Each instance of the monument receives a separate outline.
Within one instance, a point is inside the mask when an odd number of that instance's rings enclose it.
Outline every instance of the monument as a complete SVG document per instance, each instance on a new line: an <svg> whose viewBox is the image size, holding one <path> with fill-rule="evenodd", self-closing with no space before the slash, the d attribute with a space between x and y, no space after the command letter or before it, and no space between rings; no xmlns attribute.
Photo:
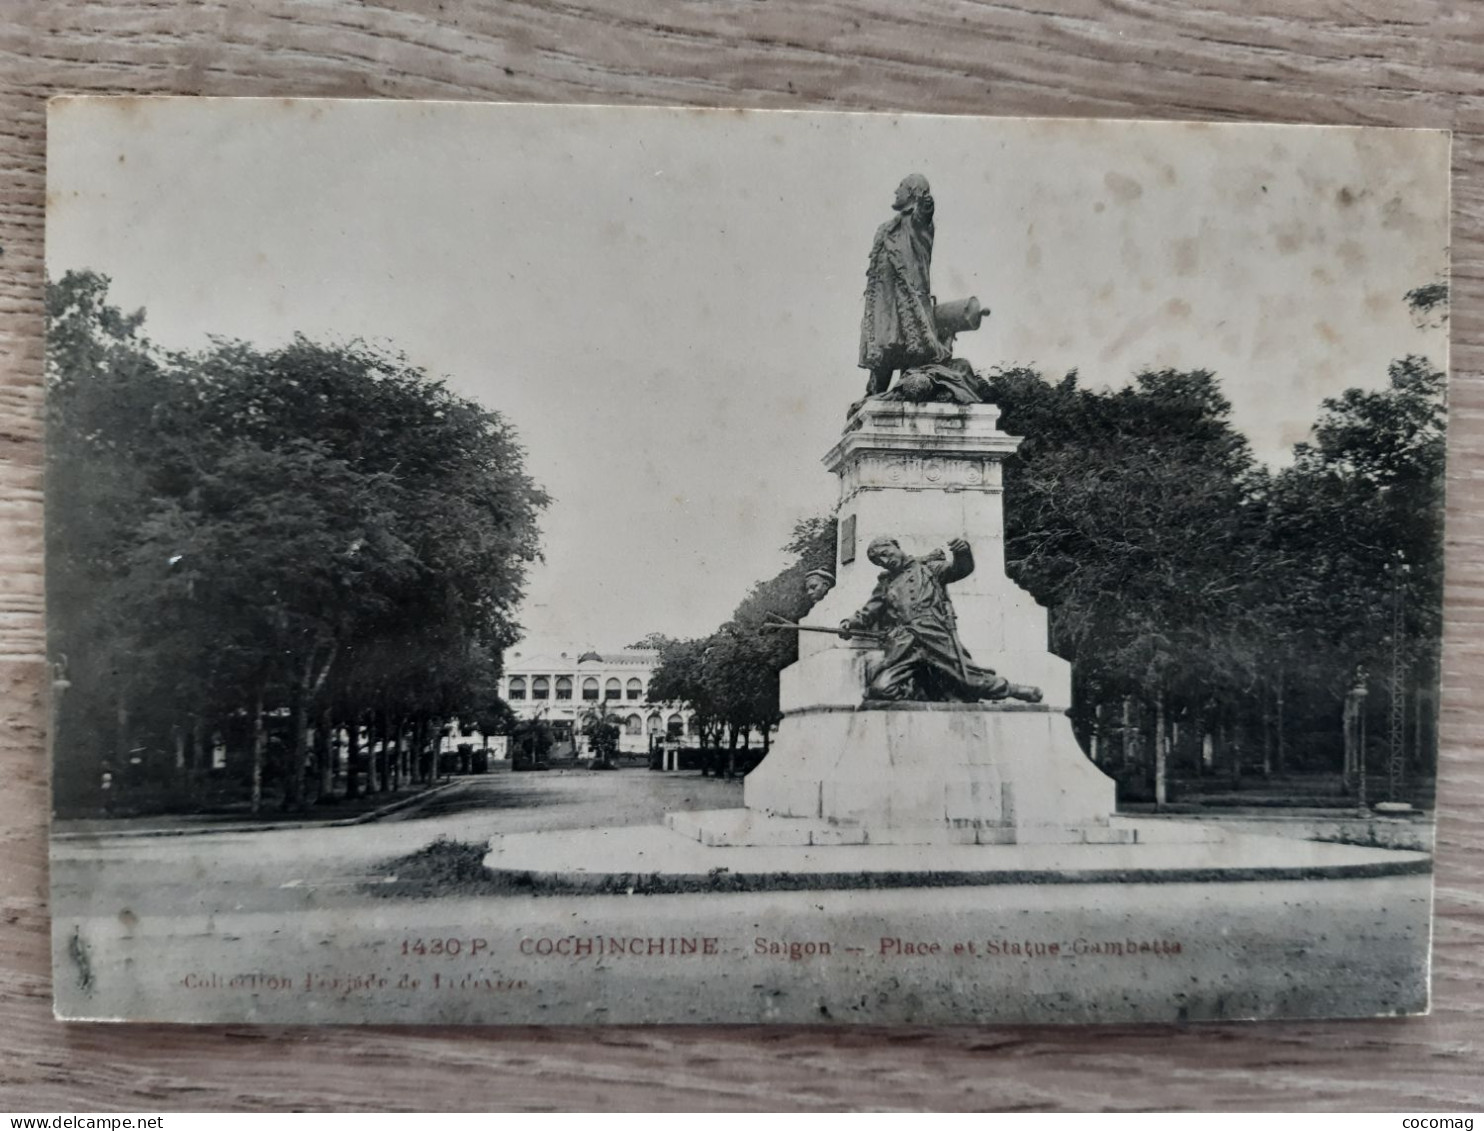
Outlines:
<svg viewBox="0 0 1484 1131"><path fill-rule="evenodd" d="M998 409L984 400L990 389L965 360L951 356L955 335L978 328L985 313L976 297L939 304L930 291L934 203L927 180L914 173L899 184L893 205L896 216L878 229L869 255L859 365L871 371L867 397L851 407L843 433L823 461L839 482L839 539L835 585L811 611L811 620L838 624L837 634L801 632L798 661L780 674L782 721L770 756L745 780L744 811L670 814L668 827L711 845L1009 843L1100 843L1132 841L1132 831L1111 827L1115 785L1084 756L1070 728L1070 666L1048 651L1046 611L1004 575L1002 466L1020 441L998 429Z"/></svg>
<svg viewBox="0 0 1484 1131"><path fill-rule="evenodd" d="M1232 835L1210 822L1129 819L1115 814L1115 783L1086 756L1071 729L1071 665L1048 649L1048 613L1004 572L1004 466L1022 440L1001 430L989 383L952 350L958 335L978 329L987 313L975 296L940 303L931 290L934 201L927 179L914 173L901 181L893 201L894 216L877 230L868 257L858 364L870 372L866 396L850 406L841 434L822 459L839 486L836 565L806 575L807 623L776 622L766 628L799 633L798 659L780 673L780 725L768 757L745 778L742 808L669 812L662 827L496 837L485 863L492 872L539 884L710 887L719 874L760 886L912 886L949 876L963 882L1128 882L1315 876L1329 869L1416 869L1418 859L1358 860L1363 850Z"/></svg>

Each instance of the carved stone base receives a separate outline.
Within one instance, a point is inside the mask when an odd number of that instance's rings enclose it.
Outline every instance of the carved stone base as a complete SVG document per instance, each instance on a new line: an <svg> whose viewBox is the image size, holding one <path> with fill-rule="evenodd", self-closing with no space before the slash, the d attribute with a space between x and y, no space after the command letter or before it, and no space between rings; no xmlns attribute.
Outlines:
<svg viewBox="0 0 1484 1131"><path fill-rule="evenodd" d="M925 703L814 709L790 713L768 758L745 780L744 797L748 821L739 812L723 834L713 818L710 834L689 831L707 843L902 843L1099 843L1124 839L1111 834L1109 819L1114 810L1114 783L1086 759L1072 734L1069 720L1058 711L1028 704L929 704Z"/></svg>

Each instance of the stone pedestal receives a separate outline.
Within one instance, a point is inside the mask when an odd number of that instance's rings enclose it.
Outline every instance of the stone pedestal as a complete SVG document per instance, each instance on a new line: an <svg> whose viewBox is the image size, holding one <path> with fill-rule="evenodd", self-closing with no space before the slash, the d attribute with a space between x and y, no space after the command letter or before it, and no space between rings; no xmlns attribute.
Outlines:
<svg viewBox="0 0 1484 1131"><path fill-rule="evenodd" d="M800 638L800 659L781 675L782 724L769 757L745 780L743 812L669 815L670 828L712 845L1105 843L1125 839L1126 833L1110 826L1115 785L1082 754L1065 713L1070 703L1070 665L1048 652L1046 611L1004 576L1002 465L1020 441L999 431L996 406L910 405L870 399L854 415L824 463L840 479L841 495L837 586L808 616L809 623L832 625L852 615L870 596L880 570L865 559L865 548L877 535L895 536L908 554L921 556L959 536L971 543L975 573L949 587L962 642L975 661L1018 683L1040 686L1043 703L862 704L867 672L881 654L869 643L807 633Z"/></svg>
<svg viewBox="0 0 1484 1131"><path fill-rule="evenodd" d="M1047 612L1005 576L1002 464L1021 443L998 429L999 408L992 405L914 405L873 400L865 401L823 463L840 481L837 587L807 616L811 623L834 624L855 612L870 595L880 571L864 557L870 540L881 535L897 537L907 552L919 557L959 536L969 541L976 564L974 574L949 586L962 642L977 664L991 668L1015 682L1041 687L1047 706L1070 707L1070 665L1047 650ZM858 704L861 684L845 696L844 670L855 668L861 648L823 635L807 634L800 641L800 662L783 672L782 693L785 714L809 706Z"/></svg>
<svg viewBox="0 0 1484 1131"><path fill-rule="evenodd" d="M872 705L852 711L814 710L787 717L786 758L774 762L772 754L745 783L746 808L768 817L822 821L837 828L851 841L885 843L1057 843L1120 838L1108 833L1113 783L1082 755L1064 715L1037 705L1011 704L920 704Z"/></svg>
<svg viewBox="0 0 1484 1131"><path fill-rule="evenodd" d="M744 783L745 810L704 813L672 813L666 818L669 828L712 845L945 844L1060 844L1131 843L1132 833L1109 824L1114 805L1113 783L1083 756L1064 714L1035 705L1007 704L872 704L853 709L814 709L787 715L772 753Z"/></svg>

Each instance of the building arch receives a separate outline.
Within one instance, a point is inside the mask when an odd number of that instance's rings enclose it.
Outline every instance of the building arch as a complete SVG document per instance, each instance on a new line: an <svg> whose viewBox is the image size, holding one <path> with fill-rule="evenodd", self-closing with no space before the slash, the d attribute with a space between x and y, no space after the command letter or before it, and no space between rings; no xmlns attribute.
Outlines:
<svg viewBox="0 0 1484 1131"><path fill-rule="evenodd" d="M622 697L621 684L617 678L607 678L604 689L604 700L617 700Z"/></svg>
<svg viewBox="0 0 1484 1131"><path fill-rule="evenodd" d="M571 700L573 696L573 679L568 676L561 676L556 679L555 688L555 698L558 700Z"/></svg>
<svg viewBox="0 0 1484 1131"><path fill-rule="evenodd" d="M550 696L550 680L548 676L534 676L531 682L531 699L536 700L547 700Z"/></svg>
<svg viewBox="0 0 1484 1131"><path fill-rule="evenodd" d="M524 700L526 697L526 681L524 677L516 676L510 679L509 684L508 699L513 700Z"/></svg>
<svg viewBox="0 0 1484 1131"><path fill-rule="evenodd" d="M627 681L626 690L626 696L628 700L633 701L643 700L643 684L641 680L637 678L631 678Z"/></svg>
<svg viewBox="0 0 1484 1131"><path fill-rule="evenodd" d="M582 698L586 701L597 701L599 697L599 683L597 679L593 677L588 677L583 681L582 688Z"/></svg>

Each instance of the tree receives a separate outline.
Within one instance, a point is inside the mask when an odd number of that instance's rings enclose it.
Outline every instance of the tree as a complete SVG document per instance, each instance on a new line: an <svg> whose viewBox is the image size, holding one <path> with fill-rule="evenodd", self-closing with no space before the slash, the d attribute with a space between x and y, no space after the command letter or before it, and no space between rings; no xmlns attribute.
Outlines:
<svg viewBox="0 0 1484 1131"><path fill-rule="evenodd" d="M49 640L54 659L66 669L72 686L54 733L56 802L59 809L101 805L104 775L121 784L132 761L131 717L142 697L143 675L137 662L140 628L121 615L116 596L124 580L117 551L146 513L154 485L136 453L150 448L152 421L190 393L167 376L160 354L142 334L143 311L125 314L107 302L108 278L84 271L70 274L47 288L47 574ZM112 735L106 746L88 736Z"/></svg>
<svg viewBox="0 0 1484 1131"><path fill-rule="evenodd" d="M676 642L675 638L662 633L651 632L629 646L634 649L662 651Z"/></svg>
<svg viewBox="0 0 1484 1131"><path fill-rule="evenodd" d="M620 717L609 712L604 705L598 704L584 713L581 724L582 733L589 738L594 756L593 769L613 769L615 759L619 751L619 744L623 721Z"/></svg>
<svg viewBox="0 0 1484 1131"><path fill-rule="evenodd" d="M764 631L763 626L770 618L801 619L810 606L802 584L809 569L830 567L836 553L836 523L834 517L819 517L798 522L783 549L795 559L772 578L756 583L738 606L730 620L704 639L670 643L661 650L661 660L650 685L651 699L684 703L694 711L702 736L727 737L727 775L733 774L738 740L748 741L753 730L761 736L764 756L769 749L771 732L781 718L779 707L779 672L798 658L795 634Z"/></svg>
<svg viewBox="0 0 1484 1131"><path fill-rule="evenodd" d="M1415 319L1438 328L1447 320L1450 300L1450 285L1443 281L1435 281L1410 290L1403 296Z"/></svg>
<svg viewBox="0 0 1484 1131"><path fill-rule="evenodd" d="M1050 609L1053 648L1076 665L1079 725L1085 732L1096 728L1101 704L1130 698L1153 722L1153 788L1157 802L1165 800L1170 724L1176 713L1207 715L1213 687L1250 683L1259 662L1245 608L1254 590L1253 516L1245 506L1254 465L1246 441L1230 424L1230 407L1210 372L1166 370L1139 374L1131 386L1111 393L1081 390L1074 372L1053 386L1029 370L1009 370L992 375L1007 430L1030 438L1006 467L1006 571Z"/></svg>
<svg viewBox="0 0 1484 1131"><path fill-rule="evenodd" d="M705 652L708 638L675 641L663 649L649 684L650 701L684 705L692 710L704 744L718 716L705 670Z"/></svg>
<svg viewBox="0 0 1484 1131"><path fill-rule="evenodd" d="M1106 732L1120 739L1132 791L1146 780L1163 802L1173 765L1176 727L1195 738L1186 769L1200 775L1220 763L1239 782L1246 749L1261 746L1264 773L1285 768L1292 734L1324 733L1323 742L1298 752L1312 764L1337 750L1339 706L1359 664L1384 669L1396 638L1415 693L1435 670L1441 588L1442 374L1420 357L1393 362L1386 390L1350 390L1325 402L1310 442L1297 446L1293 465L1275 473L1254 463L1213 375L1201 371L1144 373L1120 391L1081 389L1075 373L1050 383L1028 369L1005 370L992 375L1006 430L1028 438L1006 467L1007 570L1051 610L1052 647L1074 663L1074 721L1085 736Z"/></svg>
<svg viewBox="0 0 1484 1131"><path fill-rule="evenodd" d="M449 722L492 698L501 654L519 635L514 616L527 564L538 555L536 518L547 498L523 471L523 453L504 418L455 394L401 358L359 344L323 345L300 338L268 352L240 342L219 341L197 354L160 355L138 337L141 316L123 317L106 304L106 279L69 274L48 294L58 345L49 361L52 425L60 467L52 506L59 516L53 557L63 590L90 582L105 592L66 625L66 639L131 655L128 671L106 679L95 662L82 699L114 699L121 733L132 704L147 705L156 747L162 731L226 729L237 715L253 719L247 790L255 810L271 777L288 805L305 804L311 727L319 728L315 779L323 789L332 726L347 726L355 750L363 727L379 741L366 785L387 788L402 778L436 776L438 735ZM98 510L100 488L88 479L101 464L110 470L108 521L89 527L72 516ZM280 765L269 764L270 717L288 717ZM353 765L346 791L358 788Z"/></svg>
<svg viewBox="0 0 1484 1131"><path fill-rule="evenodd" d="M511 755L513 768L533 769L542 767L553 744L552 730L549 723L543 718L518 721L512 732Z"/></svg>
<svg viewBox="0 0 1484 1131"><path fill-rule="evenodd" d="M1437 684L1441 628L1445 376L1425 359L1410 355L1389 365L1387 387L1379 391L1351 390L1325 401L1311 441L1296 446L1294 464L1273 476L1266 490L1268 554L1283 565L1284 599L1294 660L1324 692L1326 712L1333 713L1360 669L1403 676L1403 683L1372 702L1430 695Z"/></svg>

